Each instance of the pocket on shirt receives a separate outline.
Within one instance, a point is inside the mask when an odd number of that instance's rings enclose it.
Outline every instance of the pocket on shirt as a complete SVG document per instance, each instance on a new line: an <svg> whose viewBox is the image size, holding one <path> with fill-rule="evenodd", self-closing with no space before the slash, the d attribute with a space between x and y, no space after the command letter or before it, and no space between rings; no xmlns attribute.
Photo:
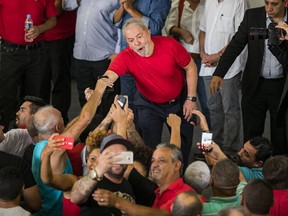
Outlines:
<svg viewBox="0 0 288 216"><path fill-rule="evenodd" d="M227 33L234 32L233 18L225 16L220 16L219 20L221 21L217 22L217 31L219 32L223 32Z"/></svg>

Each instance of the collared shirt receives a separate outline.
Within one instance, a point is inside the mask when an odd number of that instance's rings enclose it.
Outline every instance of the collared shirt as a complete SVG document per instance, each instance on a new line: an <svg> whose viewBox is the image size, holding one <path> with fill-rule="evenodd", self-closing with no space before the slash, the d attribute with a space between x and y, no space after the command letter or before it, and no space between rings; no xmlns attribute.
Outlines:
<svg viewBox="0 0 288 216"><path fill-rule="evenodd" d="M243 189L247 183L241 182L240 183L237 188L236 194L235 196L227 197L212 197L205 203L203 203L203 208L202 215L205 216L216 216L219 211L227 207L234 206L241 206L242 194Z"/></svg>
<svg viewBox="0 0 288 216"><path fill-rule="evenodd" d="M283 76L283 70L282 63L281 65L275 56L274 56L268 48L268 44L267 46L268 40L265 40L264 52L263 57L262 63L261 76L267 79L271 79L282 78ZM272 22L268 16L268 14L266 14L266 26L268 29L268 25ZM286 19L287 20L282 20L284 21L288 20Z"/></svg>
<svg viewBox="0 0 288 216"><path fill-rule="evenodd" d="M174 182L164 191L160 194L160 188L156 189L155 192L156 197L153 204L152 208L161 208L171 212L171 205L173 204L174 200L178 194L182 192L189 191L195 192L191 187L184 183L182 178L179 178Z"/></svg>
<svg viewBox="0 0 288 216"><path fill-rule="evenodd" d="M152 35L161 35L161 30L163 27L165 23L166 18L169 12L171 4L171 0L134 0L133 3L133 7L137 10L143 15L141 19L147 25L150 30ZM128 13L124 11L124 15L122 19L118 24L117 22L117 26L122 29L122 28L126 22L132 16ZM120 43L120 49L122 50L126 48L128 46L123 34L121 34Z"/></svg>
<svg viewBox="0 0 288 216"><path fill-rule="evenodd" d="M74 49L74 57L80 60L99 61L109 57L111 54L115 53L115 50L118 37L117 34L117 29L114 25L111 18L112 12L116 9L118 4L118 0L101 0L97 1L93 0L82 0L78 9L77 14L76 27L76 31ZM76 0L63 0L63 8L67 10L75 10L78 6Z"/></svg>
<svg viewBox="0 0 288 216"><path fill-rule="evenodd" d="M185 48L188 52L193 53L199 53L199 34L200 30L199 27L201 18L204 12L204 10L205 0L200 0L200 2L196 9L193 11L190 7L190 5L188 1L184 1L184 5L181 18L180 21L180 27L188 31L193 35L194 39L193 45L185 43L185 41L181 38L180 37L180 42ZM177 3L173 3L171 7L172 7L166 21L165 27L165 31L168 35L170 30L173 26L178 26L179 18L179 0L176 0Z"/></svg>
<svg viewBox="0 0 288 216"><path fill-rule="evenodd" d="M205 53L210 54L208 55L218 53L222 49L227 46L236 32L244 16L245 11L248 5L246 0L224 0L220 2L216 0L206 1L204 11L204 13L200 22L200 30L206 33L204 45ZM246 58L246 49L237 58L223 79L228 79L233 77L237 74L244 69ZM216 67L207 67L203 65L200 71L200 76L211 76L214 72Z"/></svg>

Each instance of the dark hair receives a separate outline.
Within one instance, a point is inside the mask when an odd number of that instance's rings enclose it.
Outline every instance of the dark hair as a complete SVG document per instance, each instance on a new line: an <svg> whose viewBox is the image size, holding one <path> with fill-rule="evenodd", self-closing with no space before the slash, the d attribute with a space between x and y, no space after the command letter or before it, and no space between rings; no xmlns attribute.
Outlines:
<svg viewBox="0 0 288 216"><path fill-rule="evenodd" d="M196 193L190 191L188 192L183 192L177 195L177 197L175 198L172 210L172 216L194 216L201 215L202 209L203 209L203 205Z"/></svg>
<svg viewBox="0 0 288 216"><path fill-rule="evenodd" d="M135 146L133 150L134 154L134 161L138 161L142 166L142 168L144 168L148 175L150 168L151 164L151 160L153 152L153 150L150 146L142 145L138 145L140 146Z"/></svg>
<svg viewBox="0 0 288 216"><path fill-rule="evenodd" d="M30 114L34 114L38 111L40 107L46 106L47 104L43 99L38 97L28 95L24 97L24 101L22 102L27 102L25 101L31 102L30 107Z"/></svg>
<svg viewBox="0 0 288 216"><path fill-rule="evenodd" d="M272 156L273 151L271 142L268 138L257 136L258 137L254 137L249 140L250 144L256 149L256 152L255 157L256 161L263 161L263 163L269 158Z"/></svg>
<svg viewBox="0 0 288 216"><path fill-rule="evenodd" d="M21 192L22 188L24 184L22 175L21 174L17 168L10 166L0 169L0 199L11 201L15 199Z"/></svg>
<svg viewBox="0 0 288 216"><path fill-rule="evenodd" d="M273 197L273 190L270 185L265 182L261 179L253 179L244 187L242 195L243 196L244 204L251 213L256 214L269 214L269 211L271 207L272 207L274 202Z"/></svg>
<svg viewBox="0 0 288 216"><path fill-rule="evenodd" d="M218 189L223 190L228 190L235 189L235 191L237 187L240 182L239 177L239 170L238 166L229 159L225 157L225 159L220 160L216 163L212 169L211 176L213 180L213 186Z"/></svg>
<svg viewBox="0 0 288 216"><path fill-rule="evenodd" d="M264 180L274 189L282 190L284 189L288 189L288 159L286 156L280 155L279 156L275 156L271 158L266 161L263 167L262 174L263 172Z"/></svg>

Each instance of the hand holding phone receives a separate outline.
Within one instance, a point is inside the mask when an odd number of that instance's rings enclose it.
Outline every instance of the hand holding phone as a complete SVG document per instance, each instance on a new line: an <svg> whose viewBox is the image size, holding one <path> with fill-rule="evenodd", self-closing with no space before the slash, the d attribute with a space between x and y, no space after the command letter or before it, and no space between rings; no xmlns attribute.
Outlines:
<svg viewBox="0 0 288 216"><path fill-rule="evenodd" d="M127 102L128 104L128 96L126 95L119 95L117 99L117 101L121 108L124 109L124 108L126 104Z"/></svg>
<svg viewBox="0 0 288 216"><path fill-rule="evenodd" d="M211 152L212 150L212 148L211 147L213 134L208 132L202 132L201 145L201 150L203 150L205 152Z"/></svg>
<svg viewBox="0 0 288 216"><path fill-rule="evenodd" d="M68 150L72 150L74 146L74 138L62 136L61 135L57 135L52 138L54 139L64 139L64 145L60 146L59 147L59 148Z"/></svg>
<svg viewBox="0 0 288 216"><path fill-rule="evenodd" d="M124 152L120 152L117 156L114 157L118 159L118 158L121 159L113 163L116 164L122 164L126 165L129 164L133 164L133 155L134 155L132 151L122 151Z"/></svg>

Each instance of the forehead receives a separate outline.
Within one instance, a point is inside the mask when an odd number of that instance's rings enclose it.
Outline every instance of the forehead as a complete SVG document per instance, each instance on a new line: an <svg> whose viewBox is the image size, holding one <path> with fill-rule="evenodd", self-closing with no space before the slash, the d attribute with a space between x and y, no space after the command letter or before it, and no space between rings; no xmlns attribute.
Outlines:
<svg viewBox="0 0 288 216"><path fill-rule="evenodd" d="M265 4L275 4L284 3L284 0L265 0Z"/></svg>
<svg viewBox="0 0 288 216"><path fill-rule="evenodd" d="M257 152L255 148L251 145L250 141L247 141L244 145L244 147L243 145L244 150L248 152L250 156L255 155Z"/></svg>
<svg viewBox="0 0 288 216"><path fill-rule="evenodd" d="M144 34L145 32L146 31L139 26L135 24L132 24L130 25L126 28L124 34L125 32L125 37L128 38L134 37L140 34Z"/></svg>
<svg viewBox="0 0 288 216"><path fill-rule="evenodd" d="M94 156L99 156L100 154L100 149L98 148L94 149L92 151L89 155L89 157Z"/></svg>
<svg viewBox="0 0 288 216"><path fill-rule="evenodd" d="M30 110L30 108L31 102L27 101L25 101L21 106L22 110L24 108L25 109Z"/></svg>
<svg viewBox="0 0 288 216"><path fill-rule="evenodd" d="M114 144L112 145L107 147L106 149L108 149L112 151L126 151L129 149L125 148L127 147L121 144Z"/></svg>
<svg viewBox="0 0 288 216"><path fill-rule="evenodd" d="M159 157L171 158L172 153L170 149L165 147L162 147L158 148L154 151L153 156L154 158Z"/></svg>

